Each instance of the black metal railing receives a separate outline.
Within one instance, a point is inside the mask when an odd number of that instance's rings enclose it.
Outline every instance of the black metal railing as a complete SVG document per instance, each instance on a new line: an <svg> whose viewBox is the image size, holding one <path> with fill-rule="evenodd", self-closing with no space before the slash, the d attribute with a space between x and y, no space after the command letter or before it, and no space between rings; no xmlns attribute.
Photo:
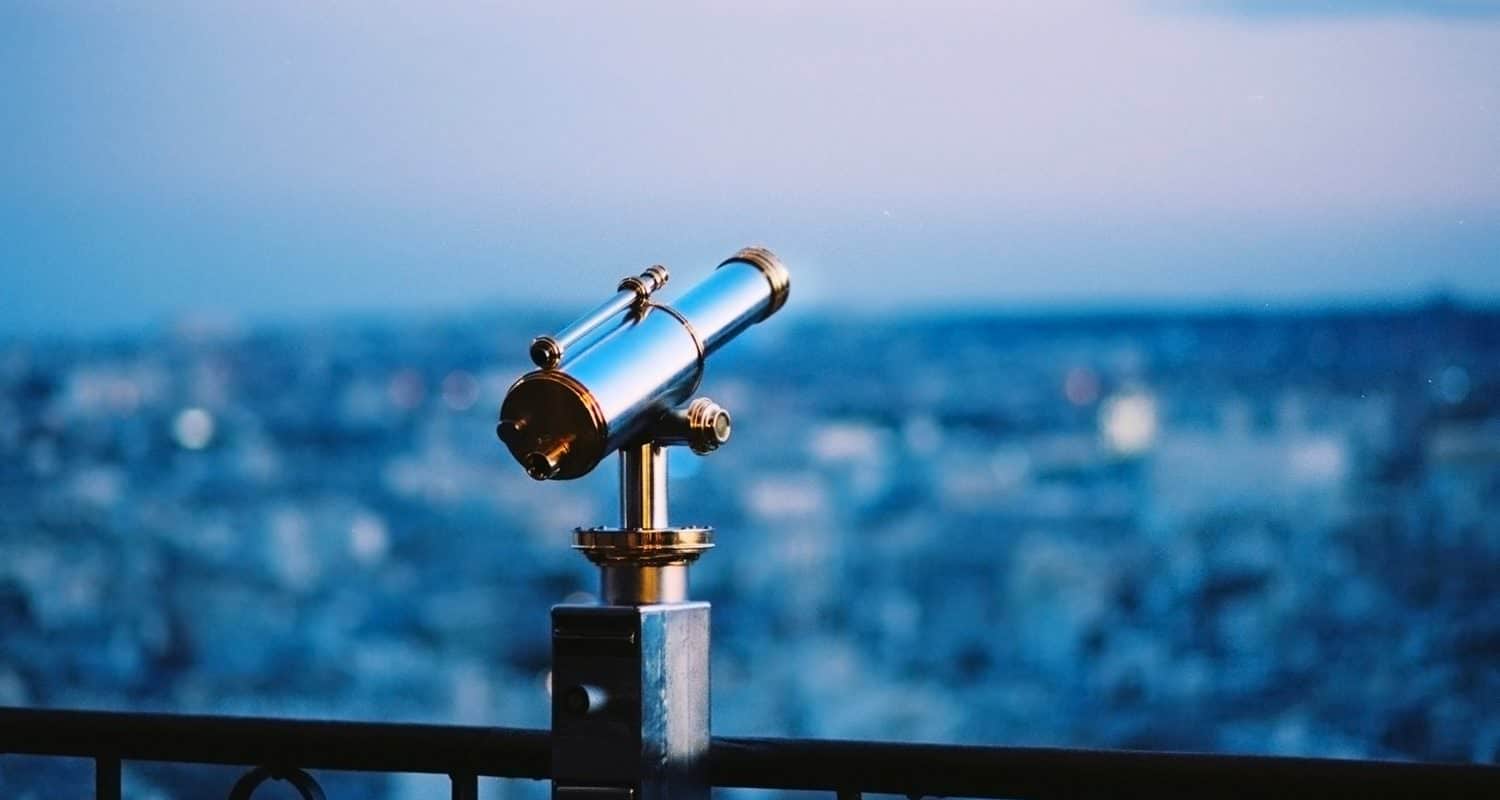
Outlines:
<svg viewBox="0 0 1500 800"><path fill-rule="evenodd" d="M830 791L843 800L867 793L928 797L1036 798L1463 797L1500 798L1500 766L1039 748L982 747L818 740L714 738L709 759L710 781L717 787ZM474 800L480 777L546 780L550 775L550 738L547 730L29 709L0 709L0 753L91 758L95 765L95 795L98 800L120 799L122 761L138 761L238 765L251 768L227 795L233 800L249 798L261 781L286 779L307 798L323 797L309 770L447 774L455 800Z"/></svg>

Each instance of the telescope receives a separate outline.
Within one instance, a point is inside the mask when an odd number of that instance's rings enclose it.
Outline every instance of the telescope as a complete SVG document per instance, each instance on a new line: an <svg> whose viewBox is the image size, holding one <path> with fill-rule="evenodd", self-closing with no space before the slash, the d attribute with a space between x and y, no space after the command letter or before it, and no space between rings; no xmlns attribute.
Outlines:
<svg viewBox="0 0 1500 800"><path fill-rule="evenodd" d="M705 403L692 404L671 415L691 397L701 382L707 358L754 323L770 317L785 304L789 289L789 272L775 255L763 248L746 248L735 254L671 306L657 301L657 291L669 280L666 268L658 265L621 281L614 296L555 335L536 337L529 352L538 369L523 376L506 392L496 433L531 477L540 480L577 478L591 472L607 455L644 439L691 445L696 452L709 452L728 438L730 422L727 412Z"/></svg>
<svg viewBox="0 0 1500 800"><path fill-rule="evenodd" d="M574 545L603 568L603 598L612 603L673 602L686 600L686 565L712 544L710 528L672 527L667 519L667 446L684 445L703 456L726 442L731 432L730 413L706 397L694 398L710 356L745 330L775 314L787 301L790 283L787 268L770 250L751 246L734 254L671 305L660 301L659 293L670 277L666 267L656 265L619 281L615 294L559 332L534 338L529 352L538 369L524 374L510 387L502 403L495 433L529 475L536 480L568 480L587 475L612 453L620 453L621 512L619 528L579 528Z"/></svg>
<svg viewBox="0 0 1500 800"><path fill-rule="evenodd" d="M495 433L529 475L538 481L576 479L589 473L611 454L620 453L620 521L618 527L576 528L573 545L600 569L600 603L558 605L552 609L552 800L710 800L705 768L709 744L709 603L688 601L687 567L713 545L711 528L670 525L667 512L667 446L684 445L705 456L728 440L732 424L727 411L706 397L696 397L709 357L749 327L772 316L787 302L789 271L769 249L742 248L671 305L657 299L670 274L659 264L620 281L613 295L558 333L534 338L529 351L537 369L522 376L506 391Z"/></svg>

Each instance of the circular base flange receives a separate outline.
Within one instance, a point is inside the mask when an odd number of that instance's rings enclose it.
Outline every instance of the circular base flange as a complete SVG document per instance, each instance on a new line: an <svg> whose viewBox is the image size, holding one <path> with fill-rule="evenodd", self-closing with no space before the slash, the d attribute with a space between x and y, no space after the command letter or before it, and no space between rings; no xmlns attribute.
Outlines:
<svg viewBox="0 0 1500 800"><path fill-rule="evenodd" d="M595 527L575 529L573 548L582 552L596 565L615 564L665 565L690 563L714 545L712 527L629 528Z"/></svg>

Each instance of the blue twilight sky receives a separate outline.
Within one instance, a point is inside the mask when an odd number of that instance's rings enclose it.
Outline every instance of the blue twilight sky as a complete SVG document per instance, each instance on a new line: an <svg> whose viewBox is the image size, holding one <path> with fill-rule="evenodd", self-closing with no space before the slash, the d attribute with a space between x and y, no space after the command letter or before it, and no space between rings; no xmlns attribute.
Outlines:
<svg viewBox="0 0 1500 800"><path fill-rule="evenodd" d="M0 11L0 331L92 330L209 311L263 319L358 310L462 309L485 303L587 303L627 271L657 260L676 267L679 288L745 242L772 245L791 263L800 304L839 307L1337 302L1416 297L1441 289L1488 299L1500 297L1500 2L1222 0L738 3L75 3L10 0Z"/></svg>

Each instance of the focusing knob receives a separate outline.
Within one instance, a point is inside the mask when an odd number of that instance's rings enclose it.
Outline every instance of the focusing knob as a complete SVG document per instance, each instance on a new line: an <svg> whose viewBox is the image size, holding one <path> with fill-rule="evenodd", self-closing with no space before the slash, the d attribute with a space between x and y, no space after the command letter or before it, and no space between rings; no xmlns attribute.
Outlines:
<svg viewBox="0 0 1500 800"><path fill-rule="evenodd" d="M686 409L687 435L687 443L694 452L700 455L704 455L717 449L730 438L732 427L730 414L723 407L706 397L701 397L692 401Z"/></svg>

